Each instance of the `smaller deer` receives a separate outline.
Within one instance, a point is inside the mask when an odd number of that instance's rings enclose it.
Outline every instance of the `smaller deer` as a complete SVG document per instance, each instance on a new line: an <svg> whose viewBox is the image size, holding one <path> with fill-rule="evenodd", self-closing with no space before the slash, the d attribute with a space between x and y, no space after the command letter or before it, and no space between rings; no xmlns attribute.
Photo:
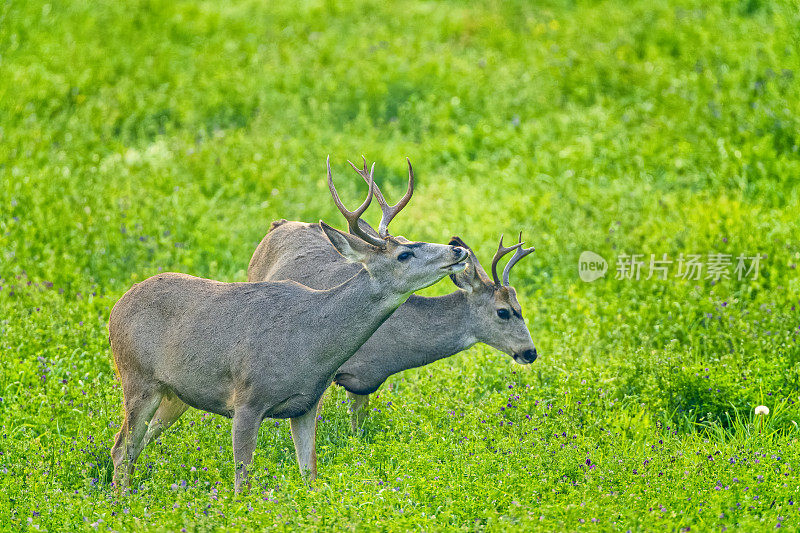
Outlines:
<svg viewBox="0 0 800 533"><path fill-rule="evenodd" d="M509 285L509 272L520 259L533 252L534 248L524 248L520 232L518 244L504 248L502 235L492 263L492 279L488 277L474 252L458 237L454 236L449 243L466 249L469 254L468 266L463 272L449 276L460 290L444 296L429 298L412 295L335 374L334 382L344 388L350 401L351 425L355 433L361 428L368 413L369 395L377 390L390 376L407 369L419 367L456 354L478 343L484 343L510 355L517 363L525 365L534 362L538 356L525 323L515 289ZM503 270L502 281L497 274L497 262L512 251L513 255ZM404 334L412 323L420 325L419 336ZM393 343L383 344L389 338L395 339Z"/></svg>
<svg viewBox="0 0 800 533"><path fill-rule="evenodd" d="M519 260L533 252L534 248L522 248L521 232L519 242L511 247L504 247L502 236L491 266L492 278L487 275L473 251L459 237L452 237L450 244L468 250L468 268L450 277L460 290L444 296L431 298L412 295L395 313L390 316L353 356L342 365L335 374L334 382L346 389L350 402L352 428L354 432L363 425L370 397L389 376L404 370L425 365L460 352L479 342L485 343L510 355L520 364L532 363L537 357L537 352L525 323L515 290L509 283L510 271ZM292 279L318 289L330 288L355 274L361 266L344 262L327 242L319 225L281 220L274 223L255 251L248 268L249 281ZM390 207L376 185L375 196L383 213L377 232L360 219L360 228L377 238L404 242L404 238L390 236L388 229L389 223L409 201L413 193L414 175L409 161L409 183L406 195L395 205ZM501 279L497 274L498 262L513 250L513 255L504 268ZM374 164L368 173L365 159L363 170L350 163L367 182L374 171ZM313 247L298 247L295 242L316 243Z"/></svg>
<svg viewBox="0 0 800 533"><path fill-rule="evenodd" d="M315 429L317 404L337 370L411 294L465 268L468 253L457 246L376 238L360 229L358 221L373 197L374 183L370 174L368 197L354 213L347 210L337 196L328 162L328 183L333 199L348 222L351 235L319 222L324 241L293 241L302 252L312 257L319 247L332 251L344 262L358 263L357 273L322 291L291 281L224 283L177 273L159 274L133 286L112 308L109 323L109 338L124 397L124 420L112 450L115 485L127 488L134 465L143 448L191 407L233 418L232 437L236 467L235 486L238 493L247 481L247 470L253 458L259 426L264 418L292 418L292 435L301 472L312 479L316 476Z"/></svg>

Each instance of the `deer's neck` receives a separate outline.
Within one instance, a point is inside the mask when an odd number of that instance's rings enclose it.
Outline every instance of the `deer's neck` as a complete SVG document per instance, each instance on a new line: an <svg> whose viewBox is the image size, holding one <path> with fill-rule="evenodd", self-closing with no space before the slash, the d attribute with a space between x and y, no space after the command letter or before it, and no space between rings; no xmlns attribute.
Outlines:
<svg viewBox="0 0 800 533"><path fill-rule="evenodd" d="M389 376L404 370L425 365L435 361L455 354L475 344L477 340L472 331L466 295L463 291L457 291L446 296L427 298L412 295L365 343L337 372L336 381L352 392L363 394L376 390Z"/></svg>
<svg viewBox="0 0 800 533"><path fill-rule="evenodd" d="M313 314L323 318L314 320L314 324L308 325L316 331L318 353L323 354L326 363L341 365L357 351L405 300L409 295L390 294L372 279L366 269L362 269L351 278L338 286L328 290L320 291L321 297Z"/></svg>
<svg viewBox="0 0 800 533"><path fill-rule="evenodd" d="M399 334L404 331L404 346L409 355L403 359L405 364L414 364L410 368L427 364L455 354L468 348L477 342L472 332L465 292L460 290L447 295L436 297L421 297L413 295L394 313L392 322L397 324Z"/></svg>

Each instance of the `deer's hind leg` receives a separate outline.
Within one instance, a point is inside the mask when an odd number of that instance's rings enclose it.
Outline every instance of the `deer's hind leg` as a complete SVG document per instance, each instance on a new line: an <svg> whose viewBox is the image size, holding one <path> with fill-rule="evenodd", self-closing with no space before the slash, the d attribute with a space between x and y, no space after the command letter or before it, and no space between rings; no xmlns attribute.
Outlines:
<svg viewBox="0 0 800 533"><path fill-rule="evenodd" d="M362 426L368 414L369 395L363 395L357 394L347 391L347 396L350 402L349 408L351 416L351 425L353 433L357 433Z"/></svg>
<svg viewBox="0 0 800 533"><path fill-rule="evenodd" d="M260 411L243 406L235 409L232 427L232 437L235 466L235 493L240 493L245 488L249 489L250 485L248 468L252 461L257 442L258 432L262 419Z"/></svg>
<svg viewBox="0 0 800 533"><path fill-rule="evenodd" d="M160 403L147 428L142 447L143 449L151 442L159 437L161 433L167 429L178 420L183 413L188 409L188 405L182 401L175 395L168 394L163 396Z"/></svg>
<svg viewBox="0 0 800 533"><path fill-rule="evenodd" d="M134 465L145 444L144 438L150 421L162 400L162 394L155 385L148 385L126 386L123 382L124 402L124 420L120 431L116 436L115 442L111 453L114 466L114 485L120 489L124 489L130 486L130 477L133 471Z"/></svg>

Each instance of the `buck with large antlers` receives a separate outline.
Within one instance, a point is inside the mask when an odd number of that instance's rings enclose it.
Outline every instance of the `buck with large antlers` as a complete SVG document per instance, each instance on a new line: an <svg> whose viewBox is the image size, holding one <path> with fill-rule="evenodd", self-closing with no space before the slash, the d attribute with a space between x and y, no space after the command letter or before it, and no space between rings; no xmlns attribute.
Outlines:
<svg viewBox="0 0 800 533"><path fill-rule="evenodd" d="M304 234L295 235L292 244L313 258L317 249L333 255L343 264L358 264L352 275L321 291L290 281L224 283L175 273L159 274L133 286L113 307L109 322L109 337L124 396L124 420L112 450L115 483L124 489L129 483L133 465L145 445L173 423L189 406L233 418L232 440L236 467L235 490L241 490L255 448L258 429L264 418L292 418L292 434L301 471L312 478L316 476L315 433L316 406L336 371L413 291L429 286L445 276L465 269L468 252L458 246L382 239L362 230L357 222L372 200L374 188L372 175L368 176L369 194L356 212L347 211L337 195L328 163L328 184L335 202L347 220L351 235L319 222L322 239L305 240Z"/></svg>
<svg viewBox="0 0 800 533"><path fill-rule="evenodd" d="M474 252L456 236L449 243L468 250L469 258L467 269L450 277L460 290L441 297L420 297L412 295L335 374L334 382L344 387L350 400L351 422L354 432L362 425L367 409L369 396L390 376L404 370L425 365L460 352L479 342L483 342L512 356L518 363L527 364L536 360L537 353L523 318L516 292L509 282L509 271L520 259L533 252L533 248L524 249L521 241L510 247L504 247L502 238L492 262L492 280L487 276ZM252 281L290 279L318 289L327 289L356 274L361 266L343 261L327 241L320 225L281 220L274 223L255 251L248 268L248 279ZM382 217L376 233L364 220L359 220L359 229L387 242L406 242L403 237L391 237L387 225L410 200L414 183L413 171L409 161L409 182L406 194L396 206L389 206L376 185L375 196L382 210ZM513 255L502 272L502 281L497 274L498 261L513 250ZM371 180L365 160L363 170L349 163L367 181Z"/></svg>

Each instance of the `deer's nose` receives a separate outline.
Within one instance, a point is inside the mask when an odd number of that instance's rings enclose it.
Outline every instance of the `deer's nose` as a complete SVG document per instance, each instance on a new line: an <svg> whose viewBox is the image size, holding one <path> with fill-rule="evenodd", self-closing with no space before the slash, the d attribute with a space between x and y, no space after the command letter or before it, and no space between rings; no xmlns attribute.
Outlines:
<svg viewBox="0 0 800 533"><path fill-rule="evenodd" d="M535 348L533 349L529 349L521 353L520 356L525 362L530 363L534 362L537 358L538 354Z"/></svg>
<svg viewBox="0 0 800 533"><path fill-rule="evenodd" d="M463 259L467 256L467 252L464 248L456 246L451 246L452 251L454 256L459 260Z"/></svg>

